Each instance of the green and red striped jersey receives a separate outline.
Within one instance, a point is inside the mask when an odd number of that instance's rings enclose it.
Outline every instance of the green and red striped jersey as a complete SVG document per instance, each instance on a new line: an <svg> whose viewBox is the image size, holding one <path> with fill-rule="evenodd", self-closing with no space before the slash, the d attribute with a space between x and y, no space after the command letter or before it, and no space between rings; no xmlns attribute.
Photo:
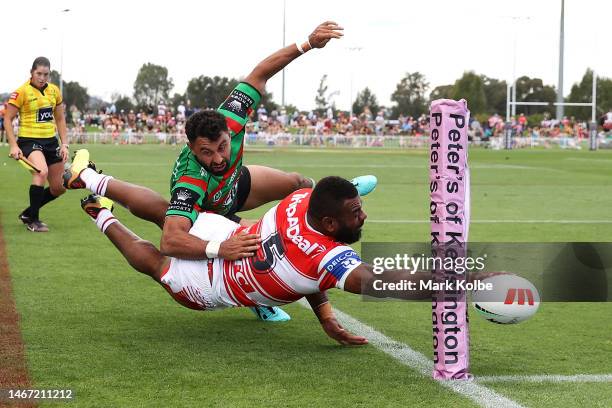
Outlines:
<svg viewBox="0 0 612 408"><path fill-rule="evenodd" d="M217 176L209 172L200 164L187 145L183 147L175 163L170 180L171 200L166 215L177 215L184 216L195 222L199 212L209 211L225 216L230 210L236 199L236 193L242 161L245 130L245 126L250 115L260 102L262 96L254 87L247 83L241 82L234 88L230 94L217 110L225 116L231 139L231 151L228 169L222 176Z"/></svg>

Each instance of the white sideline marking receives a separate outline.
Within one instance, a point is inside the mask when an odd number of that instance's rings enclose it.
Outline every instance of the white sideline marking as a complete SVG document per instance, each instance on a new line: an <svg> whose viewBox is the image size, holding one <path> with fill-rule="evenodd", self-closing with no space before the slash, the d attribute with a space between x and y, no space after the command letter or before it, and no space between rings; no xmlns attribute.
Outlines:
<svg viewBox="0 0 612 408"><path fill-rule="evenodd" d="M511 223L514 224L520 223L527 224L540 224L538 223L547 224L612 224L612 220L535 220L511 220L507 219L497 220L470 220L470 223L483 224ZM374 220L368 219L366 223L395 224L393 223L402 224L430 224L430 221L424 220L396 219L398 220Z"/></svg>
<svg viewBox="0 0 612 408"><path fill-rule="evenodd" d="M568 157L570 158L566 158L563 160L578 161L585 161L590 163L595 162L599 162L608 164L612 163L609 159L605 158L584 158Z"/></svg>
<svg viewBox="0 0 612 408"><path fill-rule="evenodd" d="M477 377L475 381L482 383L486 382L490 383L495 382L572 382L576 383L587 382L612 382L612 374L579 374L577 375L520 375L498 376L485 376Z"/></svg>
<svg viewBox="0 0 612 408"><path fill-rule="evenodd" d="M367 338L370 344L407 366L414 369L426 378L432 378L433 362L424 355L405 344L391 339L378 331L343 312L334 308L335 314L340 323L353 333ZM514 401L507 398L484 386L473 381L438 381L437 383L454 391L470 399L482 407L493 408L522 408L523 406ZM301 299L298 303L307 308L311 308L305 299Z"/></svg>

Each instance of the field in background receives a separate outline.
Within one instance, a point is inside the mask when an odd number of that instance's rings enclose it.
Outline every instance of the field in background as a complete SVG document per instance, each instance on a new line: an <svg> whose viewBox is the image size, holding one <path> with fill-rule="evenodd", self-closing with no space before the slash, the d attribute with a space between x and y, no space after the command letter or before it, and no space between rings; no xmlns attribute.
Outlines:
<svg viewBox="0 0 612 408"><path fill-rule="evenodd" d="M7 157L7 148L0 149L0 175L0 213L29 368L34 388L74 388L77 407L306 406L474 406L474 402L456 394L373 348L348 348L337 346L324 335L311 312L297 304L285 307L294 319L286 324L263 324L246 309L203 314L180 307L152 280L132 270L80 209L79 200L86 192L70 192L41 211L52 232L46 234L30 234L16 218L26 202L29 175ZM564 151L558 150L494 151L473 149L469 154L472 171L472 210L471 241L529 242L581 241L612 241L612 151ZM477 376L612 374L611 304L561 304L545 303L531 321L513 326L493 325L471 314L472 370ZM318 178L332 174L348 177L373 173L380 179L377 191L364 199L367 218L363 241L420 242L428 240L428 204L427 155L425 151L304 149L300 150L273 150L258 148L245 152L246 164L261 164ZM363 302L359 297L334 292L331 297L336 307L395 340L406 344L430 357L432 353L429 303ZM109 175L149 187L168 197L169 175L179 147L151 145L134 146L90 145L91 158ZM526 407L612 406L610 383L492 382L486 386ZM134 218L120 207L116 217L144 238L157 244L161 233L154 226ZM264 213L264 207L245 216L254 218Z"/></svg>

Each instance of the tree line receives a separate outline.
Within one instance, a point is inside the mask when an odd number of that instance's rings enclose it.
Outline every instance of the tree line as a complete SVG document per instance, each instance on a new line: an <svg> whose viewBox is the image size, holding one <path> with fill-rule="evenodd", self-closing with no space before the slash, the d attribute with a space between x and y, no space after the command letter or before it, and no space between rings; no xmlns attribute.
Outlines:
<svg viewBox="0 0 612 408"><path fill-rule="evenodd" d="M417 116L428 111L428 106L431 101L439 98L466 99L473 115L498 114L503 115L506 110L507 81L468 71L453 83L436 87L431 90L425 75L419 72L408 72L400 80L391 96L392 106L386 107L379 104L377 96L367 87L358 92L352 104L352 112L360 114L367 105L374 115L383 108L387 109L393 118L403 116ZM111 98L117 110L144 109L154 109L161 99L167 103L176 106L189 100L193 107L216 108L239 82L239 79L217 76L210 77L203 75L190 79L184 93L169 94L175 85L166 67L150 63L141 65L134 82L132 96L116 94ZM525 101L556 102L556 90L554 86L544 84L542 79L522 76L517 79L517 101ZM79 110L94 109L103 101L90 98L86 88L74 81L64 81L64 97L67 106L75 105ZM593 70L587 69L580 82L574 84L566 101L577 102L591 102ZM612 79L598 76L597 89L597 112L598 116L612 108ZM326 75L321 78L319 86L314 94L315 109L321 113L331 105L333 94L327 94ZM573 116L578 119L589 120L591 113L591 107L565 107L566 116ZM551 113L551 106L518 106L516 111L528 115ZM269 112L279 107L273 100L273 95L267 91L262 98L262 104ZM52 70L51 82L59 83L59 74ZM298 108L294 106L286 106L287 110L290 114Z"/></svg>

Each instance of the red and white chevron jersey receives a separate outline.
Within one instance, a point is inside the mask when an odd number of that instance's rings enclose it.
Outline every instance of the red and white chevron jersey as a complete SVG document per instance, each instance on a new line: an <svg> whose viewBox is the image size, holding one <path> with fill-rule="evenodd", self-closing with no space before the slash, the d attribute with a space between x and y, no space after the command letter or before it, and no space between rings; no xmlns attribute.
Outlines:
<svg viewBox="0 0 612 408"><path fill-rule="evenodd" d="M262 242L255 256L235 261L229 261L219 258L212 260L193 261L172 259L170 269L162 276L162 283L181 304L197 309L209 309L237 306L271 306L291 303L305 296L336 287L342 289L347 276L361 263L361 259L352 248L318 232L309 226L306 217L311 189L302 189L293 193L267 212L259 222L245 229L219 215L207 213L200 214L190 233L206 240L223 240L232 235L243 231L260 234Z"/></svg>

